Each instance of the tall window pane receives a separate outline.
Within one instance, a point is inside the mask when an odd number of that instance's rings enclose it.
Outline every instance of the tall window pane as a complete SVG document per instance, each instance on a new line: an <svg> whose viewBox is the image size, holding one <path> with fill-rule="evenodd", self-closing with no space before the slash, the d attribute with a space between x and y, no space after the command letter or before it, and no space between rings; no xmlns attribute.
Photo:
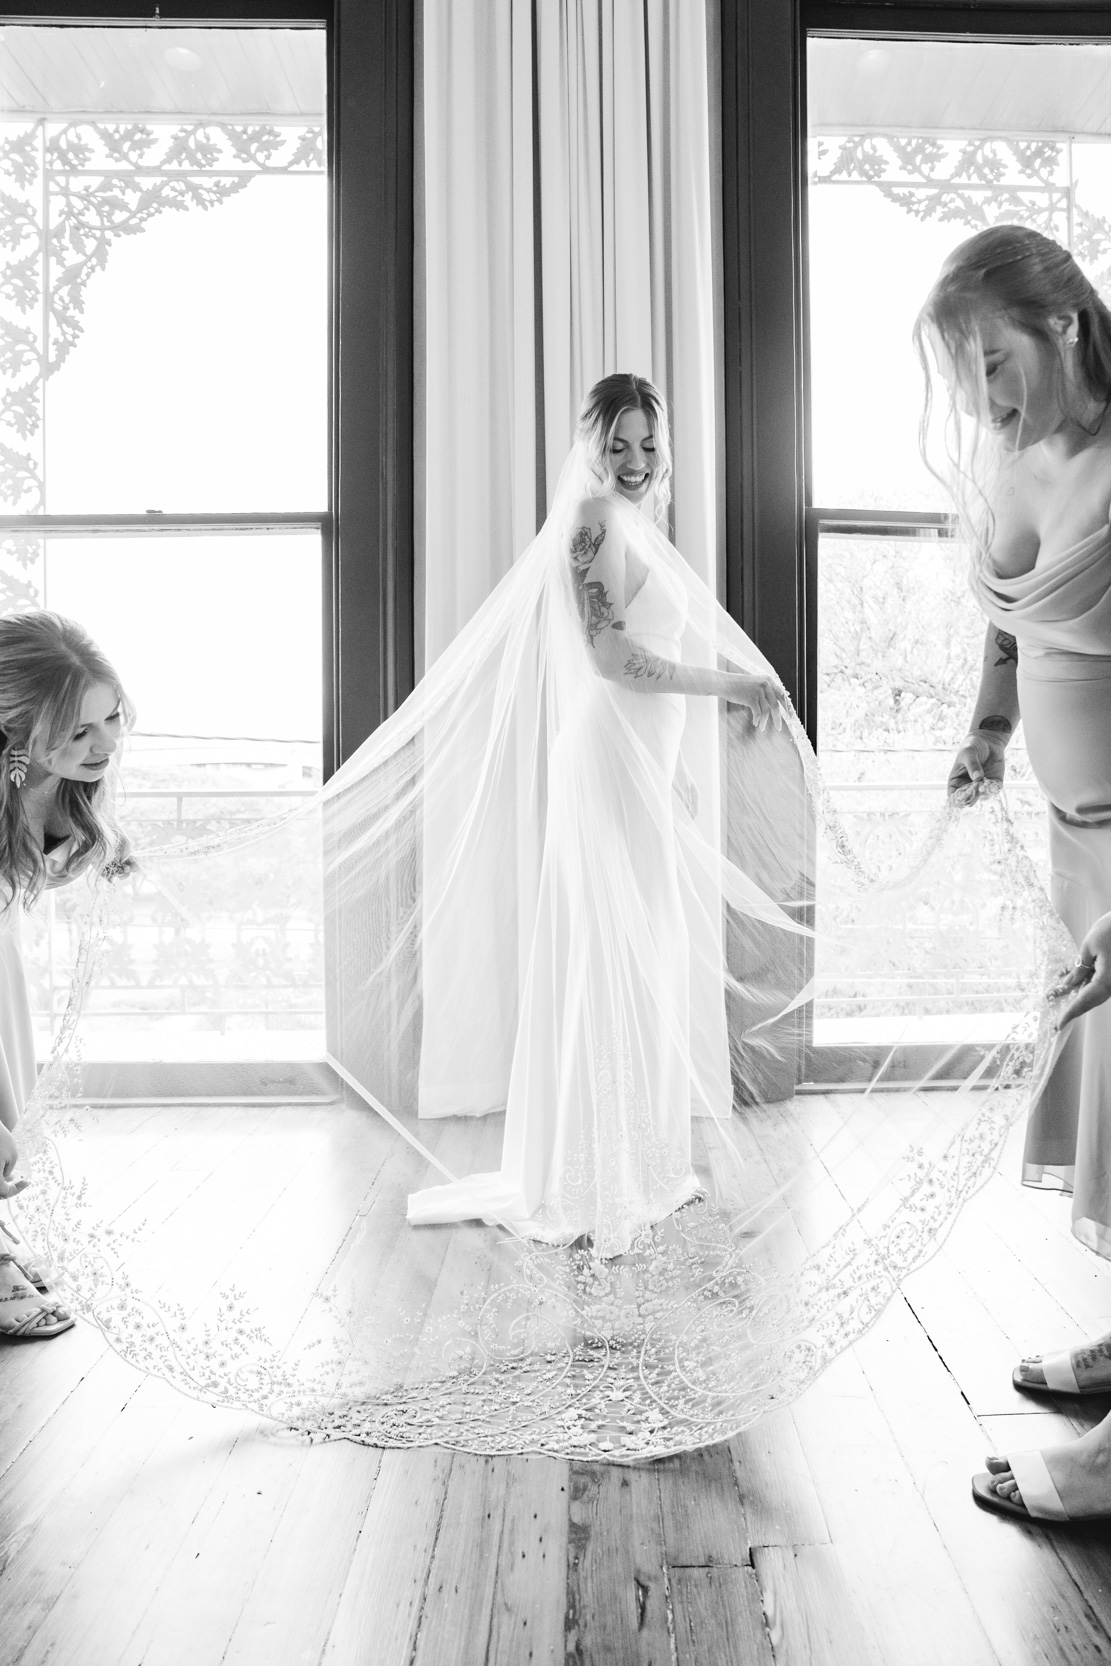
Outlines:
<svg viewBox="0 0 1111 1666"><path fill-rule="evenodd" d="M149 841L194 836L277 814L310 794L321 779L322 581L328 502L328 182L325 149L325 32L317 28L12 26L0 30L0 507L0 610L46 606L79 619L115 662L139 713L124 767L127 824ZM107 1049L124 1058L175 1044L182 1058L311 1057L323 1044L317 854L306 847L304 872L266 922L236 918L234 899L183 968L173 922L155 895L102 992ZM44 1033L56 1022L74 940L65 891L47 900L48 931L27 945Z"/></svg>
<svg viewBox="0 0 1111 1666"><path fill-rule="evenodd" d="M853 835L879 858L893 859L892 840L921 830L943 801L945 775L974 708L985 625L967 585L967 555L949 519L952 499L918 454L925 379L910 342L915 315L948 253L976 231L997 223L1029 224L1070 247L1107 297L1111 289L1111 43L813 39L809 43L809 310L811 353L812 485L809 526L818 573L818 739L825 772ZM922 1039L933 1022L952 1039L953 1002L985 1036L1005 1033L1013 1003L1004 956L971 919L955 923L947 960L922 977ZM1020 732L1008 750L1009 797L1019 830L1044 870L1044 808L1025 756ZM885 1034L882 1001L858 983L816 1013L817 1036Z"/></svg>
<svg viewBox="0 0 1111 1666"><path fill-rule="evenodd" d="M3 272L0 287L3 377L0 492L11 510L65 513L324 508L326 503L327 203L323 145L324 36L313 30L8 27L0 44Z"/></svg>

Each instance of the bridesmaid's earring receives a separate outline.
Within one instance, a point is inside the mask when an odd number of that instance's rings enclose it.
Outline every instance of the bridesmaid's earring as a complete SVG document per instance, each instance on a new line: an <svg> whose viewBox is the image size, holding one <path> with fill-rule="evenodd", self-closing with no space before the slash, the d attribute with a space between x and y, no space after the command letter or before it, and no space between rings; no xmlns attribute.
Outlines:
<svg viewBox="0 0 1111 1666"><path fill-rule="evenodd" d="M30 759L29 750L22 748L15 748L9 755L9 780L17 790L21 788L25 781Z"/></svg>

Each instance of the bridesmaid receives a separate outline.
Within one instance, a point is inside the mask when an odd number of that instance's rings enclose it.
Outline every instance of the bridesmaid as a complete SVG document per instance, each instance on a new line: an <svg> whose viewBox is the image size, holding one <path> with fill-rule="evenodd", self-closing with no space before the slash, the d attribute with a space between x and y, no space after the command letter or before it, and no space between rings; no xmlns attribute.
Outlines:
<svg viewBox="0 0 1111 1666"><path fill-rule="evenodd" d="M914 332L924 363L927 338L951 389L950 426L961 454L959 496L973 540L972 587L988 620L980 687L970 726L950 774L950 795L968 802L1004 774L1004 752L1021 716L1032 767L1048 801L1052 901L1080 946L1111 896L1111 314L1069 253L1030 228L998 225L967 240L950 255L920 315ZM1024 1182L1071 1191L1073 1232L1094 1252L1111 1258L1111 1007L1102 1005L1071 1023L1055 1067L1030 1113L1024 1157ZM1083 1392L1111 1388L1111 1336L1067 1353L1027 1358L1014 1371L1015 1386L1032 1392ZM961 443L962 412L973 417L972 444Z"/></svg>
<svg viewBox="0 0 1111 1666"><path fill-rule="evenodd" d="M22 1185L12 1179L16 1160L15 1127L37 1079L30 1005L20 946L20 915L46 889L66 884L87 868L126 862L126 846L114 825L107 781L113 755L134 714L113 667L78 624L43 610L0 617L0 1063L0 1197L13 1195ZM72 1317L49 1292L44 1271L29 1259L9 1225L0 1220L0 1337L29 1341L55 1336L74 1325Z"/></svg>
<svg viewBox="0 0 1111 1666"><path fill-rule="evenodd" d="M967 801L1003 774L1005 749L1021 716L1031 764L1048 801L1053 903L1080 944L1111 894L1111 504L1111 314L1067 251L1027 227L996 226L967 240L949 257L915 325L919 346L928 337L954 394L953 421L960 427L958 404L971 413L991 461L987 476L971 490L983 504L974 538L973 589L988 622L979 695L949 781L951 795ZM1111 1256L1111 1067L1111 1010L1092 1012L1071 1029L1048 1085L1031 1112L1024 1161L1025 1182L1073 1192L1073 1231L1100 1255ZM1046 1384L1041 1364L1025 1361L1021 1379L1032 1387Z"/></svg>

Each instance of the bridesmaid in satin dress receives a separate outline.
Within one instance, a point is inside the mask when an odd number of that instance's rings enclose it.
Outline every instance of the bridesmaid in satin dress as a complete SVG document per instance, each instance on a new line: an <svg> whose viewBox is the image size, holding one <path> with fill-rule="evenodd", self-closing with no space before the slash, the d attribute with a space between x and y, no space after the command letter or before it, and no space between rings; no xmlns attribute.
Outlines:
<svg viewBox="0 0 1111 1666"><path fill-rule="evenodd" d="M44 890L66 884L90 866L126 865L126 848L112 822L106 781L120 736L133 714L114 669L80 626L49 612L29 612L0 618L0 1059L0 1198L14 1195L24 1184L14 1178L18 1154L14 1130L37 1079L30 1003L20 944L20 915ZM74 1319L49 1291L47 1274L27 1254L10 1223L0 1217L0 1337L17 1341L51 1338L72 1327Z"/></svg>
<svg viewBox="0 0 1111 1666"><path fill-rule="evenodd" d="M927 341L951 391L950 419L961 449L957 494L974 549L972 586L987 623L980 688L970 724L949 776L950 795L966 803L1004 775L1004 751L1021 718L1031 765L1048 802L1052 901L1080 946L1111 897L1111 314L1067 250L1024 226L995 226L965 241L950 255L918 319L915 335L924 364ZM1054 1068L1028 1119L1023 1178L1027 1184L1071 1191L1073 1232L1094 1252L1111 1258L1111 1007L1101 1005L1069 1024ZM1111 1336L1070 1352L1026 1358L1014 1370L1014 1386L1032 1392L1082 1392L1111 1387ZM1054 1516L1053 1487L1039 1453L1014 1456L1024 1477L1017 1507L1025 1515ZM987 1477L977 1477L979 1501L995 1508L1019 1490L1006 1460L993 1460L1003 1492ZM961 441L962 415L973 419L972 445ZM1083 1514L1089 1504L1072 1486L1074 1510Z"/></svg>

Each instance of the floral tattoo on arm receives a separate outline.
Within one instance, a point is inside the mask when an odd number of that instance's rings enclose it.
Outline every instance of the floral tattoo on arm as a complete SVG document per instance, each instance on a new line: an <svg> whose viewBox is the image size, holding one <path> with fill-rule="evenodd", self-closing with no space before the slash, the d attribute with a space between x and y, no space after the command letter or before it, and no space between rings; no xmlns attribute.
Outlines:
<svg viewBox="0 0 1111 1666"><path fill-rule="evenodd" d="M587 579L587 574L592 566L605 539L607 526L602 521L594 537L587 526L578 527L572 537L570 549L573 584L580 615L588 642L591 646L602 631L608 627L624 631L624 622L614 619L614 608L604 584L600 581Z"/></svg>
<svg viewBox="0 0 1111 1666"><path fill-rule="evenodd" d="M653 654L638 644L632 642L624 667L626 675L636 681L673 679L676 667L673 661Z"/></svg>

